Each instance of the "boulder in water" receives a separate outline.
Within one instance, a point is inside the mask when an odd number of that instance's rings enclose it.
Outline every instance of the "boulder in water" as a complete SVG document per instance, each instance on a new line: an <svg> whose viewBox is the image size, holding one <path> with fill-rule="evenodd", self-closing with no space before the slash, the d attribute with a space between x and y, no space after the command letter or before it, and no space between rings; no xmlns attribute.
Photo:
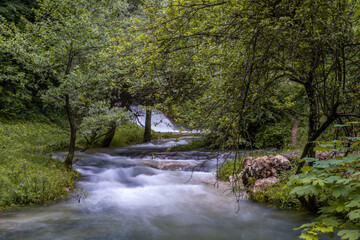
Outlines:
<svg viewBox="0 0 360 240"><path fill-rule="evenodd" d="M250 179L258 180L259 179L264 179L272 177L276 177L280 172L286 170L290 168L290 161L286 158L280 155L275 156L269 155L271 156L265 156L256 158L250 157L245 159L243 163L243 170L241 174L242 179L244 184L247 185L250 183Z"/></svg>

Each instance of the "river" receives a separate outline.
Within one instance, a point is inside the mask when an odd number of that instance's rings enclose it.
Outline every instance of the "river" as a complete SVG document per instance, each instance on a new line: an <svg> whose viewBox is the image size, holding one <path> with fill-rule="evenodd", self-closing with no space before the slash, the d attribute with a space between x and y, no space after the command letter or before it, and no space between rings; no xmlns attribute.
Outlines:
<svg viewBox="0 0 360 240"><path fill-rule="evenodd" d="M80 202L75 198L45 206L7 212L0 215L0 239L13 240L82 239L102 239L171 239L218 240L222 239L253 240L289 240L298 239L299 231L293 231L310 217L300 212L274 209L261 206L246 199L242 199L237 203L234 195L229 193L228 183L215 184L216 157L208 152L194 151L164 154L167 148L175 144L185 144L186 140L178 141L167 141L109 149L95 149L79 154L80 159L74 167L83 175L77 185L86 191L88 195L85 199L81 198ZM200 168L193 167L197 164L202 163L208 161ZM56 155L61 157L63 152Z"/></svg>

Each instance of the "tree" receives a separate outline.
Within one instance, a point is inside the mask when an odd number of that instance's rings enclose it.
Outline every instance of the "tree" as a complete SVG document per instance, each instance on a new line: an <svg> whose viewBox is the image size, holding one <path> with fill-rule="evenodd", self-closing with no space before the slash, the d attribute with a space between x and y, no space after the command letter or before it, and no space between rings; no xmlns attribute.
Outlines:
<svg viewBox="0 0 360 240"><path fill-rule="evenodd" d="M10 53L17 62L21 63L23 67L43 78L50 80L48 90L45 95L45 99L57 104L66 110L71 134L68 154L65 161L66 166L71 166L75 148L76 133L83 117L87 114L91 103L95 101L105 101L104 97L111 80L106 71L107 66L106 57L112 38L117 35L123 25L124 13L126 9L126 3L121 1L70 0L60 1L40 0L38 9L34 10L35 22L31 22L24 19L23 28L19 28L3 19L0 27L2 31L1 51Z"/></svg>

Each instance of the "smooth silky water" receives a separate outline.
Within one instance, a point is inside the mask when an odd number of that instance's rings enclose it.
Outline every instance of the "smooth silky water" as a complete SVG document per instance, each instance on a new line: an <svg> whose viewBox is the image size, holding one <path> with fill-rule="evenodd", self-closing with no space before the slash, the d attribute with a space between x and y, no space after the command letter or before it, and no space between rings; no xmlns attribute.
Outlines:
<svg viewBox="0 0 360 240"><path fill-rule="evenodd" d="M75 198L48 206L7 212L0 215L0 239L10 240L15 239L27 240L56 239L161 239L204 239L279 240L298 239L299 231L292 230L311 218L307 215L292 211L281 210L264 207L245 199L241 200L238 204L234 195L228 193L229 187L227 183L220 183L217 187L214 171L216 167L216 158L210 153L193 151L157 157L157 153L165 151L170 145L187 143L184 139L176 143L172 141L146 144L114 149L97 149L84 153L79 154L80 159L74 167L83 175L77 185L87 191L88 195L86 199L81 199L80 204ZM161 170L146 166L147 161L155 162L174 161L185 166L176 171ZM206 160L211 159L201 168L192 167Z"/></svg>

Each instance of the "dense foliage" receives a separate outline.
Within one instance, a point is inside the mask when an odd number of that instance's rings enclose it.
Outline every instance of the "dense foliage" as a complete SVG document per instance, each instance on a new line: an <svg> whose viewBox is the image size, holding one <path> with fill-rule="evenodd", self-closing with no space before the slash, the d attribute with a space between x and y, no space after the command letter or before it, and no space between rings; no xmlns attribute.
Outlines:
<svg viewBox="0 0 360 240"><path fill-rule="evenodd" d="M359 167L360 159L359 151L360 137L348 137L338 140L327 142L315 149L329 152L330 159L326 160L320 160L316 158L306 158L303 160L312 163L312 166L303 167L302 171L303 173L290 177L289 186L296 187L289 193L301 198L316 198L320 215L316 221L302 225L303 231L301 235L301 239L310 239L308 240L318 239L318 234L328 233L332 237L335 233L343 239L348 239L355 240L360 238L360 183L359 179L360 171Z"/></svg>

